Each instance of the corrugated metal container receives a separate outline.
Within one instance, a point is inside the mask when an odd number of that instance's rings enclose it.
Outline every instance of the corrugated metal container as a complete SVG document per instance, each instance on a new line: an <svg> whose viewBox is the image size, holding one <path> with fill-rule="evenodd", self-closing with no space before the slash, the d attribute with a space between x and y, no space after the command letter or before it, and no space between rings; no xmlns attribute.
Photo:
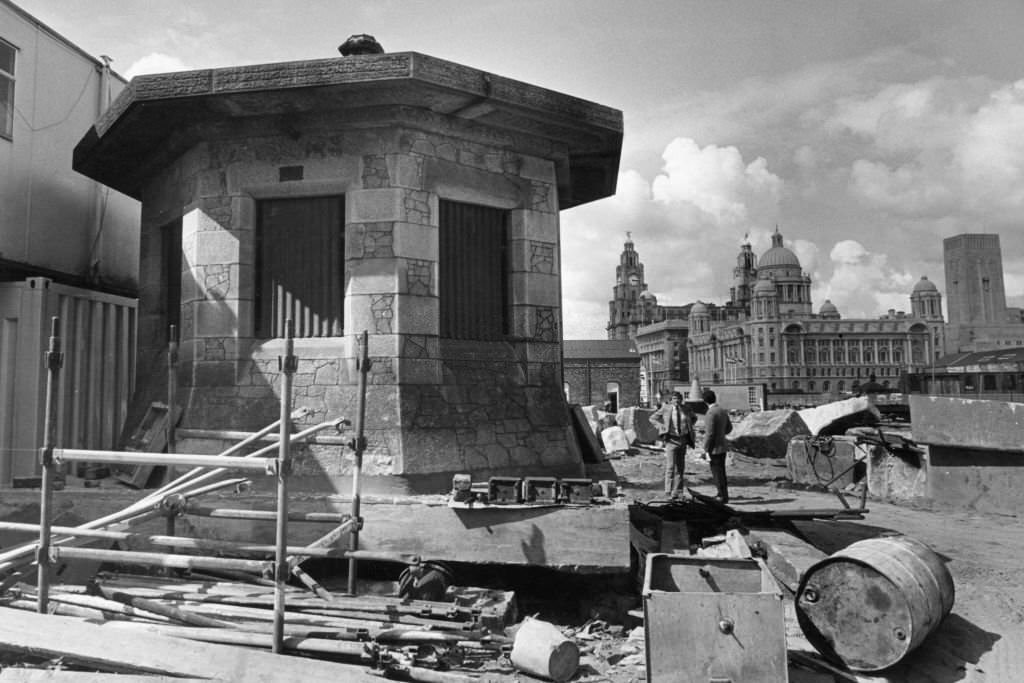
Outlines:
<svg viewBox="0 0 1024 683"><path fill-rule="evenodd" d="M894 665L923 641L952 609L955 591L951 575L940 557L924 544L905 536L890 536L859 541L819 562L805 572L796 595L796 611L801 628L808 639L821 653L856 671L876 671Z"/></svg>
<svg viewBox="0 0 1024 683"><path fill-rule="evenodd" d="M60 317L64 359L58 391L57 447L111 449L116 448L134 384L136 336L136 300L53 283L45 278L31 278L22 282L0 283L0 486L9 486L14 478L35 476L39 473L38 450L42 443L46 379L44 358L53 317Z"/></svg>
<svg viewBox="0 0 1024 683"><path fill-rule="evenodd" d="M788 679L787 655L783 599L777 584L764 564L755 559L717 559L652 553L647 558L643 595L644 604L647 680L652 683L707 683L711 681L742 683L785 683Z"/></svg>

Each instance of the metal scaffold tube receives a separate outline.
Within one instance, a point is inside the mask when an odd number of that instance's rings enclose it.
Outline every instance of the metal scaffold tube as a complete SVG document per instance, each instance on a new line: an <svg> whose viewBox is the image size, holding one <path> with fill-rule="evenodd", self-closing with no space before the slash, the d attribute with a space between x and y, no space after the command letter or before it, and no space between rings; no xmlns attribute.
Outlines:
<svg viewBox="0 0 1024 683"><path fill-rule="evenodd" d="M297 359L294 354L294 321L289 318L286 322L285 355L280 359L281 371L280 423L280 434L277 467L277 509L276 532L275 569L274 575L275 589L273 633L273 653L281 653L284 649L284 633L285 593L290 573L287 558L288 496L288 480L290 465L290 443L289 439L292 383L293 376L297 369Z"/></svg>
<svg viewBox="0 0 1024 683"><path fill-rule="evenodd" d="M354 552L359 548L359 533L361 525L360 481L363 453L365 449L364 424L365 420L367 376L371 365L368 349L368 333L365 329L360 338L358 357L356 363L358 374L358 385L357 396L358 404L354 438L351 444L354 454L352 493L352 519L354 523L351 528L350 550ZM357 591L357 560L355 556L350 556L348 568L348 594L355 596Z"/></svg>
<svg viewBox="0 0 1024 683"><path fill-rule="evenodd" d="M53 455L56 437L56 415L59 375L63 362L60 335L60 320L55 316L52 320L51 333L46 359L48 371L46 389L46 398L44 424L44 443L40 453L42 470L39 543L37 553L38 574L37 587L37 611L42 614L47 612L51 564L49 555L50 545L51 510L53 498L54 471L56 466Z"/></svg>

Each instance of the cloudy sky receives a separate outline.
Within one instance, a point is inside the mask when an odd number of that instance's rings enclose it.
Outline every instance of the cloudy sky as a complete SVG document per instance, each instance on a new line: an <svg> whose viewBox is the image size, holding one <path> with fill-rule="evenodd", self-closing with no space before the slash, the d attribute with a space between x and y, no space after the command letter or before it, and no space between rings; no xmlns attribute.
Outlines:
<svg viewBox="0 0 1024 683"><path fill-rule="evenodd" d="M93 55L107 54L121 75L337 56L336 46L354 32L374 34L387 51L418 51L590 100L624 111L625 133L617 196L562 213L565 337L604 339L615 269L628 230L646 268L647 283L661 304L726 301L736 253L746 234L758 255L767 248L776 225L813 279L812 294L816 307L829 298L845 317L877 316L889 309L909 310L909 290L923 274L943 288L942 238L968 231L1000 234L1009 303L1024 307L1024 39L1024 1L1010 0L381 0L366 2L327 0L174 0L15 0L20 6Z"/></svg>

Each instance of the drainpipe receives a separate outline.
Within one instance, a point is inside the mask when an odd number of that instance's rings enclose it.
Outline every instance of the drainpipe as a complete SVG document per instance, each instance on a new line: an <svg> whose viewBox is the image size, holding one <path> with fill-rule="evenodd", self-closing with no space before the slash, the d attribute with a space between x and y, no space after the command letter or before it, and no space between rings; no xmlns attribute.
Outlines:
<svg viewBox="0 0 1024 683"><path fill-rule="evenodd" d="M106 202L109 195L109 189L96 181L94 192L92 218L92 228L93 240L89 258L87 278L93 284L98 283L100 279L100 264L102 260L102 236L106 207ZM106 55L101 55L102 64L98 68L100 75L96 117L99 118L108 108L111 100L110 95L111 64L112 58Z"/></svg>

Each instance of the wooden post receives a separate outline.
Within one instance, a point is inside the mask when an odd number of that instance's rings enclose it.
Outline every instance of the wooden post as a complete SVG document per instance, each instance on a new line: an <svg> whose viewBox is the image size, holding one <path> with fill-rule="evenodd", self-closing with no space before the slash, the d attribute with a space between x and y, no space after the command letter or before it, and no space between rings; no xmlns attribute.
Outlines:
<svg viewBox="0 0 1024 683"><path fill-rule="evenodd" d="M291 404L292 378L297 369L297 359L294 355L294 321L290 319L286 320L285 355L280 359L281 379L280 415L280 435L277 468L277 509L275 567L275 590L273 636L273 652L281 654L284 650L285 590L290 573L287 558L288 494L287 484L290 465L290 441L289 437Z"/></svg>
<svg viewBox="0 0 1024 683"><path fill-rule="evenodd" d="M48 350L45 357L48 370L44 424L44 443L40 453L42 469L39 544L37 551L38 576L37 583L37 609L39 613L46 613L48 600L51 562L49 557L51 520L55 463L53 453L55 447L59 374L63 361L60 337L60 320L55 316L52 320L51 333Z"/></svg>
<svg viewBox="0 0 1024 683"><path fill-rule="evenodd" d="M358 404L355 428L355 435L351 444L354 454L352 500L352 518L353 522L350 540L350 550L354 551L358 550L359 538L359 533L362 522L360 515L360 479L363 453L365 449L364 424L365 419L367 375L371 366L368 351L368 332L364 330L360 339L358 356L356 364L358 374L358 383L357 396ZM348 593L356 596L357 566L357 559L353 556L349 558L348 573Z"/></svg>

